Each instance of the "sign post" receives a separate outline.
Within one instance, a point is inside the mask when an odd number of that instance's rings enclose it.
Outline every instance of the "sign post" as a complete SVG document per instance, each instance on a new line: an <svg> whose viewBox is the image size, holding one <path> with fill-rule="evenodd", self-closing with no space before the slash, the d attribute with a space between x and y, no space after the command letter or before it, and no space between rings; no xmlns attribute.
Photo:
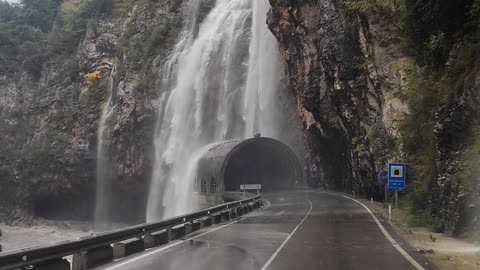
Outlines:
<svg viewBox="0 0 480 270"><path fill-rule="evenodd" d="M398 206L398 190L395 190L395 207L397 210Z"/></svg>
<svg viewBox="0 0 480 270"><path fill-rule="evenodd" d="M389 163L388 166L388 188L390 189L394 189L395 191L395 208L398 208L398 191L400 190L404 190L405 188L406 176L406 164L402 163Z"/></svg>
<svg viewBox="0 0 480 270"><path fill-rule="evenodd" d="M388 189L387 185L388 179L388 171L381 171L378 176L378 180L384 187L384 203L386 207L388 200Z"/></svg>

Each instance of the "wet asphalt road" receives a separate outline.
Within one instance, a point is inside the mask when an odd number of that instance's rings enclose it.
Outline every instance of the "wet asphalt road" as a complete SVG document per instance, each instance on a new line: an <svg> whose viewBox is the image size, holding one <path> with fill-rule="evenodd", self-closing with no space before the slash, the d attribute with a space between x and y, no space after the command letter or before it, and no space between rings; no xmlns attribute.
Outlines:
<svg viewBox="0 0 480 270"><path fill-rule="evenodd" d="M279 269L354 269L371 270L375 269L404 270L417 269L403 256L394 247L387 239L368 212L360 205L349 199L333 194L317 192L299 191L295 192L263 194L267 201L265 209L252 212L233 224L217 225L203 229L187 236L182 239L196 238L168 248L160 247L109 265L101 269L121 270L136 269L154 270L217 269ZM295 232L286 240L291 232Z"/></svg>

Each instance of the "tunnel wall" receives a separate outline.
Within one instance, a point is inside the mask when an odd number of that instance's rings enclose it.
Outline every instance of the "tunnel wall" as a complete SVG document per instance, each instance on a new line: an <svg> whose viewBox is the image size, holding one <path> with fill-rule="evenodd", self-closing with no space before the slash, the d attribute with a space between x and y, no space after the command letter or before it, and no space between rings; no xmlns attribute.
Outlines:
<svg viewBox="0 0 480 270"><path fill-rule="evenodd" d="M289 146L275 139L263 137L244 140L229 141L217 145L213 147L200 159L197 174L197 188L201 194L212 194L212 196L220 196L225 191L235 191L240 189L240 184L262 184L262 191L268 191L293 188L296 184L300 184L303 180L301 167L298 158ZM213 191L212 186L216 188Z"/></svg>

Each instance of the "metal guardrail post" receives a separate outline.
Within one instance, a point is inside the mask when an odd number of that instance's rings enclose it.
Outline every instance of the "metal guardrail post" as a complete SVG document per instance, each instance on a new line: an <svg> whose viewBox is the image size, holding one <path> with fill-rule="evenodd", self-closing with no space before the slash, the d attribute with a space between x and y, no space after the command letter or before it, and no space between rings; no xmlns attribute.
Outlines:
<svg viewBox="0 0 480 270"><path fill-rule="evenodd" d="M192 225L191 223L187 223L184 225L185 229L185 235L187 235L191 233L192 231Z"/></svg>
<svg viewBox="0 0 480 270"><path fill-rule="evenodd" d="M174 240L174 236L172 230L172 228L167 228L166 233L167 231L167 241L168 239L167 243L173 240Z"/></svg>

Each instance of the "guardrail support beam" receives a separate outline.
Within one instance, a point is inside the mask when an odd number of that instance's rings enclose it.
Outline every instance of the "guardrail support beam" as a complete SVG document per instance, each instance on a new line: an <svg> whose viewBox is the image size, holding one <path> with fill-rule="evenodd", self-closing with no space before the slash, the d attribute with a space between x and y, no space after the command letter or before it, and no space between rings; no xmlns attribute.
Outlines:
<svg viewBox="0 0 480 270"><path fill-rule="evenodd" d="M34 269L37 270L70 270L70 263L66 260L62 258L58 258L60 259L55 259L36 264L34 265Z"/></svg>
<svg viewBox="0 0 480 270"><path fill-rule="evenodd" d="M221 214L219 213L212 215L212 224L219 224L221 221Z"/></svg>
<svg viewBox="0 0 480 270"><path fill-rule="evenodd" d="M182 226L172 228L172 235L173 239L177 239L186 235L186 233L187 227L185 226L186 224L184 225L180 225Z"/></svg>
<svg viewBox="0 0 480 270"><path fill-rule="evenodd" d="M211 226L212 222L212 218L210 217L206 217L208 218L204 218L199 220L200 228L202 228L206 227Z"/></svg>
<svg viewBox="0 0 480 270"><path fill-rule="evenodd" d="M199 230L201 227L201 225L199 221L196 221L192 223L192 232L195 231Z"/></svg>
<svg viewBox="0 0 480 270"><path fill-rule="evenodd" d="M222 224L224 222L226 222L230 220L230 215L228 210L227 212L225 212L221 213L221 220Z"/></svg>
<svg viewBox="0 0 480 270"><path fill-rule="evenodd" d="M166 231L162 231L164 232L148 234L144 236L144 248L146 249L155 247L163 244L167 244L169 240L168 237L168 232Z"/></svg>
<svg viewBox="0 0 480 270"><path fill-rule="evenodd" d="M72 270L84 270L89 269L106 262L113 260L113 248L109 245L93 249L81 254L74 254L72 261Z"/></svg>
<svg viewBox="0 0 480 270"><path fill-rule="evenodd" d="M184 225L185 229L185 235L189 234L193 231L192 224L190 223L188 223Z"/></svg>
<svg viewBox="0 0 480 270"><path fill-rule="evenodd" d="M237 214L237 216L242 216L244 213L244 211L242 206L240 206L236 208Z"/></svg>
<svg viewBox="0 0 480 270"><path fill-rule="evenodd" d="M131 240L127 240L117 243L116 242L113 246L113 258L116 259L122 258L145 250L144 246L144 242L143 239L129 239Z"/></svg>

